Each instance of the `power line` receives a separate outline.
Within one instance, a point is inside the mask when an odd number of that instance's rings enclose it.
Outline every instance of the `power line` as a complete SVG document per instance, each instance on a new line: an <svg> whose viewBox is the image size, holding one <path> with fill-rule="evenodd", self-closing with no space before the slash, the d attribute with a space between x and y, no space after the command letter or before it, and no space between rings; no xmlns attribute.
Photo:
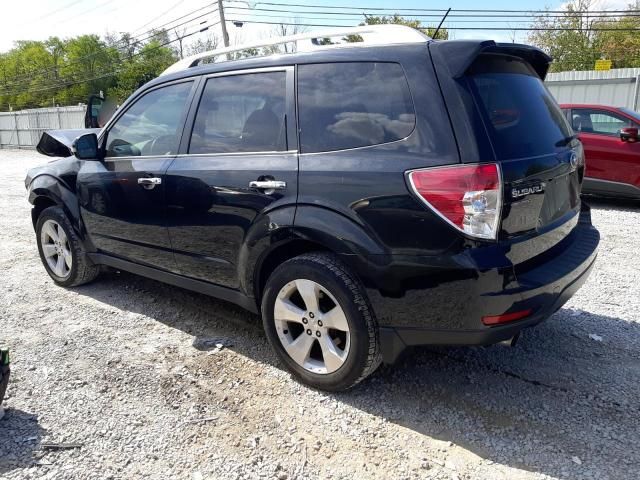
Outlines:
<svg viewBox="0 0 640 480"><path fill-rule="evenodd" d="M298 12L291 12L291 16L279 15L274 15L266 13L255 14L245 13L237 13L233 12L231 14L247 16L248 19L255 18L265 18L286 19L284 18L307 21L308 20L312 21L319 20L337 20L331 17L298 15ZM528 20L521 20L501 19L489 20L485 19L481 20L474 20L464 19L462 20L446 21L450 24L464 23L475 24L494 24L498 23L517 24L531 24L530 16ZM362 20L366 20L368 16L366 14L345 14L348 15L358 17ZM439 18L433 18L434 24ZM343 21L350 21L353 19L345 19ZM338 19L336 19L341 22L343 19ZM640 18L640 14L636 17ZM235 7L228 7L231 9Z"/></svg>
<svg viewBox="0 0 640 480"><path fill-rule="evenodd" d="M276 8L271 8L232 6L228 6L228 9L248 11L271 12L280 12L290 14L300 14L304 15L311 14L316 14L336 16L372 16L369 10L362 9L361 11L347 12L332 12L313 10L288 10ZM525 14L519 14L498 13L494 14L482 13L470 14L472 13L450 13L447 18L463 18L526 18L531 19L531 13ZM640 17L640 11L624 11L624 13L616 14L611 11L607 11L607 14L595 15L590 16L589 18L611 18L616 19L622 17ZM438 20L442 18L442 14L411 14L410 18L433 18ZM579 15L568 11L566 15L555 15L549 18L562 18L571 17ZM452 12L460 12L461 10L452 10ZM487 12L480 9L478 12Z"/></svg>
<svg viewBox="0 0 640 480"><path fill-rule="evenodd" d="M70 17L65 18L56 22L56 25L69 23L70 21L83 16L89 13L93 13L97 10L107 6L117 0L108 0L100 4L89 9L85 10L77 14Z"/></svg>
<svg viewBox="0 0 640 480"><path fill-rule="evenodd" d="M173 21L162 25L161 27L155 27L137 36L133 36L128 38L124 38L116 42L111 47L115 48L121 53L129 47L138 43L141 43L156 36L159 31L158 29L170 24L174 22ZM39 71L32 71L21 74L21 77L28 77L38 73L46 73L46 71L54 71L58 68L63 67L67 67L78 63L82 63L82 61L105 53L103 50L95 53L86 55L78 58L71 62L68 62L60 66L49 67ZM176 28L190 23L203 17L217 12L217 8L181 23L168 28ZM130 45L124 45L119 48L116 45L127 41L128 40L132 41ZM142 36L149 34L146 38L141 38ZM12 77L12 79L18 78L20 77ZM179 19L184 18L184 17L179 17Z"/></svg>
<svg viewBox="0 0 640 480"><path fill-rule="evenodd" d="M348 27L352 24L318 23L313 20L331 20L339 22L350 22L355 20L347 17L364 17L371 12L391 12L395 13L412 12L411 17L440 19L445 9L401 8L361 7L330 5L314 5L280 2L258 2L262 6L272 6L281 8L246 7L230 5L239 3L238 0L223 0L230 10L241 10L232 15L245 16L250 15L252 19L229 20L245 23L286 25L316 27ZM605 10L583 11L537 10L514 10L460 9L453 10L449 17L460 18L483 18L483 20L455 20L452 26L444 27L449 30L536 31L574 31L574 28L556 27L543 28L535 27L501 27L497 26L487 27L466 27L454 26L460 23L508 23L523 24L526 20L514 20L514 18L531 18L532 13L548 18L570 18L582 14L593 20L600 18L615 20L628 17L640 17L640 10ZM157 30L201 11L215 4L213 2L141 34L119 40L110 46L121 52L130 47L154 37ZM11 77L12 82L4 85L5 91L17 84L16 80L67 67L104 53L100 51L65 63L44 69L24 73L18 76ZM253 20L252 18L281 18L285 17L261 12L285 13L289 16L302 15L324 15L332 17L304 17L309 23L297 23ZM584 32L607 31L637 32L640 28L610 27L592 27L580 30ZM203 17L216 12L217 8L168 28L174 28L190 24ZM208 29L208 27L162 44L158 48L185 38ZM63 83L32 91L41 91L57 88L64 88ZM134 31L139 30L166 14L165 11ZM128 40L132 43L118 48L117 45ZM111 3L116 0L109 0L93 10ZM305 10L283 10L282 7L296 8ZM73 82L81 83L92 79ZM75 4L71 2L66 7Z"/></svg>
<svg viewBox="0 0 640 480"><path fill-rule="evenodd" d="M549 28L529 27L471 27L452 27L446 26L446 30L483 30L492 31L497 30L520 31L575 31L575 28L569 28L553 27ZM318 24L320 23L294 23L267 21L237 19L228 21L253 24L266 24L283 25L296 26L319 27L339 27L347 28L355 25ZM584 28L580 31L617 31L640 32L640 28Z"/></svg>
<svg viewBox="0 0 640 480"><path fill-rule="evenodd" d="M138 31L152 23L160 18L181 4L186 0L178 0L176 3L172 4L170 8L164 11L144 24L133 31L134 32Z"/></svg>
<svg viewBox="0 0 640 480"><path fill-rule="evenodd" d="M259 1L259 5L265 5L306 8L318 8L327 9L381 11L386 11L400 14L401 11L416 12L439 12L443 15L448 9L404 8L365 7L357 6L352 7L348 6L324 5L297 4L281 2L267 2ZM561 10L519 10L465 9L452 9L452 12L463 12L472 13L476 12L485 13L567 13L567 11ZM575 10L570 13L586 13L584 14L598 13L635 12L640 13L640 10ZM224 0L224 3L246 3L241 0Z"/></svg>
<svg viewBox="0 0 640 480"><path fill-rule="evenodd" d="M39 21L43 19L47 18L55 14L65 10L81 2L83 0L72 0L71 2L67 3L64 5L46 13L33 20L35 21Z"/></svg>
<svg viewBox="0 0 640 480"><path fill-rule="evenodd" d="M122 71L122 69L116 70L89 78L73 81L69 81L58 84L36 89L29 89L18 91L0 93L0 95L16 95L24 93L35 93L60 88L64 88L73 85L83 83L88 83L88 82L116 75ZM163 43L150 49L152 51L156 50L177 41L205 31L214 26L220 23L219 21L204 28L199 29L183 36ZM140 55L144 53L148 53L148 51L142 51L132 55L132 57Z"/></svg>
<svg viewBox="0 0 640 480"><path fill-rule="evenodd" d="M81 63L86 59L93 58L99 55L103 55L107 52L101 49L100 51L77 58L72 61L40 70L31 71L10 77L10 82L6 82L2 87L9 87L15 85L24 79L40 74L44 74L48 72L54 72L62 68L67 67ZM158 32L157 28L161 28L180 19L190 15L200 10L199 9L172 21L164 24L160 27L156 27L137 36L133 36L129 38L123 38L110 47L117 49L119 53L126 53L126 49L148 40L156 36ZM172 25L170 28L175 28L192 23L192 22L201 18L217 12L217 7L215 9L176 25ZM128 45L124 45L120 47L115 46L128 40L132 42ZM144 38L139 37L150 34Z"/></svg>

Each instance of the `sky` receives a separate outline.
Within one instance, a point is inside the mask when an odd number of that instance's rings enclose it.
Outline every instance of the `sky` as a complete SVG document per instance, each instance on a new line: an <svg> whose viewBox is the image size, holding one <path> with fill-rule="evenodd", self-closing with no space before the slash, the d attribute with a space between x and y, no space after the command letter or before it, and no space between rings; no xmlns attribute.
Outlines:
<svg viewBox="0 0 640 480"><path fill-rule="evenodd" d="M91 33L102 35L109 33L128 32L144 38L143 34L153 27L157 27L198 10L198 11L175 23L190 22L178 28L182 34L194 32L217 21L217 13L208 13L215 9L217 1L210 0L4 0L0 25L0 53L9 50L16 40L43 40L51 36L67 37ZM419 0L269 0L270 3L287 3L321 7L281 7L253 1L247 2L224 3L231 43L248 42L269 35L274 26L244 23L241 28L235 26L230 20L236 20L355 25L363 18L358 16L344 17L328 13L343 11L325 8L329 6L349 6L364 11L374 8L391 8L398 11L402 8L441 9L452 7L456 9L539 10L547 6L554 9L561 8L562 1L549 2L542 0L486 0L482 3L475 0L458 0L454 3L441 0L427 2ZM493 29L498 26L506 28L526 27L528 18L505 17L501 23L486 23L486 19L472 18L452 18L443 26L472 28L453 32L455 38L486 38L498 41L526 42L526 32ZM599 0L598 9L616 9L625 7L629 0ZM209 31L191 36L192 40L209 35L212 29L220 38L220 25L213 25ZM315 13L290 14L264 10L269 9L290 10L294 8ZM439 19L422 19L426 24L438 23ZM306 27L310 32L315 27Z"/></svg>

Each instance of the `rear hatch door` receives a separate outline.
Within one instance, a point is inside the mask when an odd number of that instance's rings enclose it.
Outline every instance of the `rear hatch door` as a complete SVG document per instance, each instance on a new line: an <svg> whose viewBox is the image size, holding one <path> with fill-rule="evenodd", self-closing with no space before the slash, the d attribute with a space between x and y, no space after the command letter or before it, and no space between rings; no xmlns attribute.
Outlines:
<svg viewBox="0 0 640 480"><path fill-rule="evenodd" d="M538 50L520 46L502 47L492 42L480 42L484 47L472 51L466 63L460 60L450 61L432 54L460 148L462 162L476 163L495 162L500 163L503 185L503 208L499 240L514 243L513 262L519 263L543 252L562 239L575 226L580 208L580 192L584 166L582 149L556 102L542 82L549 59Z"/></svg>

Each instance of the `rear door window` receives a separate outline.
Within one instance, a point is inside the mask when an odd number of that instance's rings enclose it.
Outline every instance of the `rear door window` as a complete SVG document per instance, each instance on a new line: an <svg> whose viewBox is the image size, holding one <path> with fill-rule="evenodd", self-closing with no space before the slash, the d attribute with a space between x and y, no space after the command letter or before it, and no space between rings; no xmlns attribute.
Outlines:
<svg viewBox="0 0 640 480"><path fill-rule="evenodd" d="M247 74L240 74L211 78L207 80L196 116L189 148L190 154L210 154L221 153L283 151L287 150L286 139L286 71L273 71Z"/></svg>
<svg viewBox="0 0 640 480"><path fill-rule="evenodd" d="M571 128L562 111L535 72L527 62L512 56L496 54L480 54L468 72L469 82L486 125L495 153L499 160L522 158L551 154L566 146L568 137L573 135Z"/></svg>
<svg viewBox="0 0 640 480"><path fill-rule="evenodd" d="M365 62L299 65L298 70L298 98L301 150L306 153L338 150L375 145L403 139L413 132L415 124L415 114L408 84L401 66L396 63Z"/></svg>

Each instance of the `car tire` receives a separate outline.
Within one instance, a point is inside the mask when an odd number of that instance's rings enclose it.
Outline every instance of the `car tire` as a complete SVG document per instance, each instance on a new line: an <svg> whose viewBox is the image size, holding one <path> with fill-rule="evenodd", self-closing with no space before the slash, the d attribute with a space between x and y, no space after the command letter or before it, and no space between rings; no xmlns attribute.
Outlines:
<svg viewBox="0 0 640 480"><path fill-rule="evenodd" d="M378 326L361 284L336 255L325 253L309 253L291 259L278 266L267 280L262 299L262 314L265 331L269 341L282 362L295 378L305 384L322 390L339 391L349 389L375 371L381 363Z"/></svg>
<svg viewBox="0 0 640 480"><path fill-rule="evenodd" d="M92 281L99 275L100 267L95 265L90 261L80 240L63 210L57 206L51 206L42 211L36 223L36 235L39 254L46 271L56 284L66 287L78 286Z"/></svg>

